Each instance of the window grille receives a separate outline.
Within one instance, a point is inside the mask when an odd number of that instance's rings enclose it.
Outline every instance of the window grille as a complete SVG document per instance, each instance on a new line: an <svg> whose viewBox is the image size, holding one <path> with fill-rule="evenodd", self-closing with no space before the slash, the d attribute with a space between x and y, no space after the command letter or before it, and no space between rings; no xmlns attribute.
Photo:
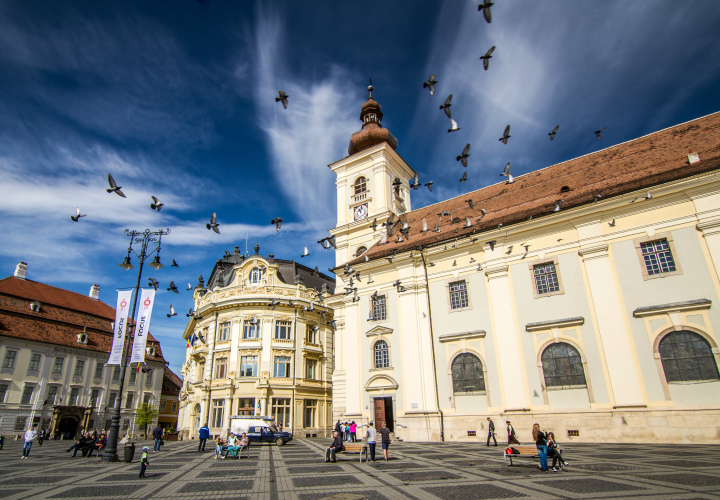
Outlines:
<svg viewBox="0 0 720 500"><path fill-rule="evenodd" d="M220 324L218 337L217 341L226 341L230 339L231 331L231 322L228 322Z"/></svg>
<svg viewBox="0 0 720 500"><path fill-rule="evenodd" d="M372 297L372 320L379 321L386 320L387 318L386 296L382 295L377 295L379 296Z"/></svg>
<svg viewBox="0 0 720 500"><path fill-rule="evenodd" d="M39 371L39 366L41 358L41 354L32 354L30 362L28 366L28 371L35 372Z"/></svg>
<svg viewBox="0 0 720 500"><path fill-rule="evenodd" d="M286 378L290 377L290 357L284 356L274 356L274 372L273 376L277 378Z"/></svg>
<svg viewBox="0 0 720 500"><path fill-rule="evenodd" d="M379 340L374 346L374 350L375 368L387 368L390 366L389 357L389 351L388 344L383 340Z"/></svg>
<svg viewBox="0 0 720 500"><path fill-rule="evenodd" d="M464 280L449 284L450 295L451 309L456 309L465 308L469 306L469 304L466 286L466 282Z"/></svg>
<svg viewBox="0 0 720 500"><path fill-rule="evenodd" d="M316 333L314 329L316 325L308 324L306 327L306 342L311 344L315 344L316 342Z"/></svg>
<svg viewBox="0 0 720 500"><path fill-rule="evenodd" d="M130 384L135 384L137 376L137 368L135 367L131 367L129 381Z"/></svg>
<svg viewBox="0 0 720 500"><path fill-rule="evenodd" d="M578 351L572 345L561 342L552 344L543 351L541 358L546 388L555 387L565 389L586 387L586 381L581 357Z"/></svg>
<svg viewBox="0 0 720 500"><path fill-rule="evenodd" d="M676 271L675 263L667 238L655 241L641 244L641 248L648 275L652 275L657 274Z"/></svg>
<svg viewBox="0 0 720 500"><path fill-rule="evenodd" d="M482 363L478 357L470 353L462 353L456 357L453 361L451 369L453 382L453 394L459 394L481 393L486 391Z"/></svg>
<svg viewBox="0 0 720 500"><path fill-rule="evenodd" d="M559 291L559 283L557 275L557 270L554 263L541 264L533 267L537 294L540 295Z"/></svg>
<svg viewBox="0 0 720 500"><path fill-rule="evenodd" d="M367 251L367 249L365 246L361 246L357 248L356 253L356 257L359 257Z"/></svg>
<svg viewBox="0 0 720 500"><path fill-rule="evenodd" d="M257 356L241 356L241 363L240 376L249 377L254 377L258 376L257 363Z"/></svg>
<svg viewBox="0 0 720 500"><path fill-rule="evenodd" d="M662 339L659 345L659 351L667 382L684 383L716 380L720 379L716 362L710 344L699 334L689 331L671 332Z"/></svg>
<svg viewBox="0 0 720 500"><path fill-rule="evenodd" d="M291 325L291 321L281 321L276 321L276 325L275 338L285 340L290 339Z"/></svg>

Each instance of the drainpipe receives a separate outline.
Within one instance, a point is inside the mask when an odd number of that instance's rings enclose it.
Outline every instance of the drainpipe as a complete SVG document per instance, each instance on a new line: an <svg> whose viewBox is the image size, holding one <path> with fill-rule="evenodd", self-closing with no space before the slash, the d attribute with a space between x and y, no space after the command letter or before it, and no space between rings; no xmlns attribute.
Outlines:
<svg viewBox="0 0 720 500"><path fill-rule="evenodd" d="M441 441L444 441L444 416L440 406L438 386L437 378L436 359L434 345L434 340L433 325L431 309L431 303L429 295L429 283L427 271L427 267L424 255L421 250L420 253L422 259L426 283L428 312L429 316L431 348L433 367L433 377L434 381L437 407L440 414L441 434Z"/></svg>
<svg viewBox="0 0 720 500"><path fill-rule="evenodd" d="M212 382L213 378L214 358L215 351L216 345L219 312L216 310L216 318L214 335L213 350L211 360L210 373L210 377L208 389L208 397L206 419L206 423L205 425L209 427L209 417L211 409L211 404Z"/></svg>

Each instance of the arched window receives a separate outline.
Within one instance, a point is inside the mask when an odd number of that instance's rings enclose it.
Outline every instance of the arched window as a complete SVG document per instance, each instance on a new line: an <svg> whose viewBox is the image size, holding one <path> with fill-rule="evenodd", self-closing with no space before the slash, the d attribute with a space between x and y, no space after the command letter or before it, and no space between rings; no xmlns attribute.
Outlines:
<svg viewBox="0 0 720 500"><path fill-rule="evenodd" d="M549 345L543 352L541 357L545 383L545 387L555 387L565 389L586 387L586 381L581 357L578 351L571 344L561 342Z"/></svg>
<svg viewBox="0 0 720 500"><path fill-rule="evenodd" d="M253 268L250 273L249 280L250 284L256 284L260 283L261 275L261 271L257 268Z"/></svg>
<svg viewBox="0 0 720 500"><path fill-rule="evenodd" d="M388 344L383 340L379 340L374 346L374 350L375 368L386 368L390 366L389 359L389 351Z"/></svg>
<svg viewBox="0 0 720 500"><path fill-rule="evenodd" d="M361 176L355 181L354 186L354 194L357 195L363 193L367 190L367 183L366 178Z"/></svg>
<svg viewBox="0 0 720 500"><path fill-rule="evenodd" d="M356 253L356 257L359 257L368 250L367 249L365 246L361 246L357 248Z"/></svg>
<svg viewBox="0 0 720 500"><path fill-rule="evenodd" d="M689 331L671 332L662 339L659 345L659 351L667 382L676 382L683 383L716 380L720 379L717 364L713 355L711 345L699 334Z"/></svg>
<svg viewBox="0 0 720 500"><path fill-rule="evenodd" d="M486 392L482 363L478 357L470 353L462 353L455 358L452 363L453 394L464 394Z"/></svg>

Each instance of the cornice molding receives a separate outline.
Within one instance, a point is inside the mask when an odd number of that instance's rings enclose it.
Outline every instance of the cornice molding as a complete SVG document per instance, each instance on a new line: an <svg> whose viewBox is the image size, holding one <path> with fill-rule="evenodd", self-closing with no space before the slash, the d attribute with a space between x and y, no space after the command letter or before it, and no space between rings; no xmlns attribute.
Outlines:
<svg viewBox="0 0 720 500"><path fill-rule="evenodd" d="M438 337L439 342L443 343L456 341L465 339L465 340L481 338L486 338L486 330L479 330L477 331L444 334Z"/></svg>

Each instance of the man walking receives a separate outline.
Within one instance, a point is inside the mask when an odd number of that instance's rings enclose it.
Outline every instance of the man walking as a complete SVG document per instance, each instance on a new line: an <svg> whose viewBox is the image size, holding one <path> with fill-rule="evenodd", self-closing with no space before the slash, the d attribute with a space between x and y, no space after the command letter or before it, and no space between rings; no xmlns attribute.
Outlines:
<svg viewBox="0 0 720 500"><path fill-rule="evenodd" d="M366 442L369 448L371 462L375 462L375 451L377 440L377 431L373 426L373 422L370 422L367 429L366 434Z"/></svg>
<svg viewBox="0 0 720 500"><path fill-rule="evenodd" d="M206 423L205 425L199 429L199 442L198 451L204 451L205 446L206 442L210 435L208 427Z"/></svg>
<svg viewBox="0 0 720 500"><path fill-rule="evenodd" d="M41 428L39 433L38 434L38 438L37 436L39 446L43 446L42 445L44 438L44 430L45 429Z"/></svg>
<svg viewBox="0 0 720 500"><path fill-rule="evenodd" d="M163 438L163 430L159 422L158 421L157 427L153 430L154 444L154 448L153 452L159 452L160 450L161 442Z"/></svg>
<svg viewBox="0 0 720 500"><path fill-rule="evenodd" d="M520 443L517 438L513 427L510 421L508 421L510 420L506 421L508 436L508 445L514 444L518 444L519 445Z"/></svg>
<svg viewBox="0 0 720 500"><path fill-rule="evenodd" d="M382 422L382 427L379 431L381 435L381 443L384 456L386 463L389 459L389 447L391 443L394 443L390 431L386 426L386 422Z"/></svg>
<svg viewBox="0 0 720 500"><path fill-rule="evenodd" d="M336 452L342 451L343 444L341 439L337 431L334 431L333 434L334 439L331 445L326 449L325 460L326 464L328 462L336 463Z"/></svg>
<svg viewBox="0 0 720 500"><path fill-rule="evenodd" d="M495 427L494 422L490 419L492 418L488 417L487 420L489 424L489 428L486 446L490 447L490 440L492 436L492 438L494 442L494 446L497 447L498 446L497 441L495 435Z"/></svg>
<svg viewBox="0 0 720 500"><path fill-rule="evenodd" d="M24 438L23 454L21 458L22 459L28 458L33 441L36 437L36 432L33 425L31 425L29 430L26 431Z"/></svg>

